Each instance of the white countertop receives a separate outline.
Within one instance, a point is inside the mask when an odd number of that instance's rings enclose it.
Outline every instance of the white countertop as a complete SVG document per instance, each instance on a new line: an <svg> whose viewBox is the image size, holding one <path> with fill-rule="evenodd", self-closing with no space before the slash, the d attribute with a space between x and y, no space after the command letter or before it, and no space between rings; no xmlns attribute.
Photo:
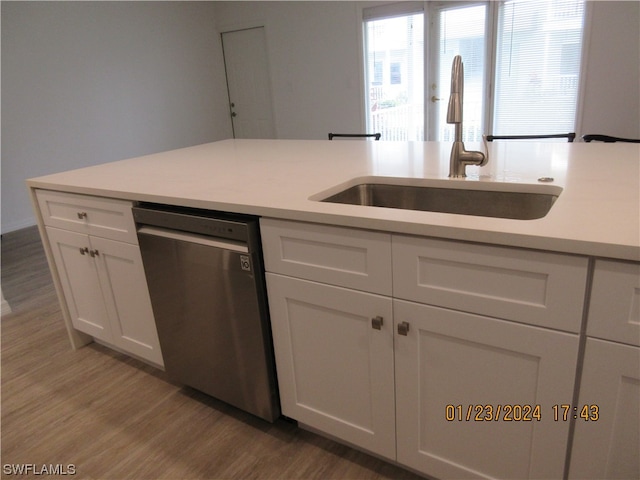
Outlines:
<svg viewBox="0 0 640 480"><path fill-rule="evenodd" d="M490 161L485 167L467 167L467 179L448 179L450 143L420 142L285 140L225 140L36 178L26 181L31 188L42 188L140 201L149 201L352 227L623 259L640 260L640 144L497 142L490 144ZM505 182L517 184L517 188L542 185L537 178L553 177L552 185L564 189L545 218L533 220L517 220L326 203L309 199L324 191L337 192L337 185L357 183L353 178L380 177L401 177L408 183L444 182L448 185L465 186L481 182L485 188L498 188ZM468 142L467 149L478 149L479 145Z"/></svg>

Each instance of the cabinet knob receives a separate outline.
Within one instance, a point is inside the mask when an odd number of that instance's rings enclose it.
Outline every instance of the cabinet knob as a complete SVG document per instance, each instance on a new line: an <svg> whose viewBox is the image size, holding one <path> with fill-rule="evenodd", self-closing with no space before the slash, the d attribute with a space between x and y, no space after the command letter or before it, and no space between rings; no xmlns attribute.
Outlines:
<svg viewBox="0 0 640 480"><path fill-rule="evenodd" d="M87 213L85 212L77 212L77 216L79 219L83 219L87 218Z"/></svg>
<svg viewBox="0 0 640 480"><path fill-rule="evenodd" d="M89 251L89 255L92 257L99 256L99 252L96 248L96 250L91 250Z"/></svg>
<svg viewBox="0 0 640 480"><path fill-rule="evenodd" d="M402 322L397 325L398 334L400 335L407 336L409 329L409 323L407 322Z"/></svg>
<svg viewBox="0 0 640 480"><path fill-rule="evenodd" d="M83 255L84 255L89 252L89 249L86 247L80 247L79 250L80 254Z"/></svg>
<svg viewBox="0 0 640 480"><path fill-rule="evenodd" d="M372 327L374 329L381 330L381 328L383 324L383 317L379 316L375 316L377 317L371 319Z"/></svg>

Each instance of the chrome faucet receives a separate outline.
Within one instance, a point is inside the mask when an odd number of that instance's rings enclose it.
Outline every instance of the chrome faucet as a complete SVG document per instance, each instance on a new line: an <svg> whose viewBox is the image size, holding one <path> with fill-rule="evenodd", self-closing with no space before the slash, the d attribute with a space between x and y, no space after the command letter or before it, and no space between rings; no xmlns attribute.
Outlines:
<svg viewBox="0 0 640 480"><path fill-rule="evenodd" d="M487 164L488 160L488 151L485 135L483 138L486 153L478 151L466 151L462 139L463 103L464 75L464 70L461 55L454 56L452 67L451 84L451 91L448 105L447 118L447 123L451 124L455 124L455 134L450 159L450 168L449 177L459 178L466 177L466 165L477 165L482 166Z"/></svg>

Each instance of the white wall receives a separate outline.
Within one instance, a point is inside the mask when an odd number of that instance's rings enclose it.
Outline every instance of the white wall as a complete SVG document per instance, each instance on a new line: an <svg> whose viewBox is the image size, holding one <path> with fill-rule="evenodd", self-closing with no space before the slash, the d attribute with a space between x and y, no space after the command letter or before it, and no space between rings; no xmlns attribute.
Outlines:
<svg viewBox="0 0 640 480"><path fill-rule="evenodd" d="M228 114L222 52L219 36L213 27L214 4L205 2L10 2L1 2L2 31L2 232L8 231L35 223L24 182L25 178L231 137L231 129Z"/></svg>
<svg viewBox="0 0 640 480"><path fill-rule="evenodd" d="M231 137L223 63L219 34L223 31L264 25L270 66L277 133L279 138L324 139L328 132L364 129L359 29L363 2L44 2L6 2L1 2L2 30L2 232L34 223L24 184L26 178L158 151ZM594 2L580 134L599 133L640 137L639 56L640 21L638 1Z"/></svg>
<svg viewBox="0 0 640 480"><path fill-rule="evenodd" d="M586 67L585 90L581 134L598 133L631 138L640 138L640 4L636 1L596 1L591 3L593 17L588 44L588 54Z"/></svg>
<svg viewBox="0 0 640 480"><path fill-rule="evenodd" d="M329 132L357 131L364 129L363 104L361 96L361 62L358 35L359 21L358 2L335 1L331 2L261 2L218 2L216 12L216 28L221 32L264 25L266 36L271 75L275 122L278 138L293 139L326 139Z"/></svg>

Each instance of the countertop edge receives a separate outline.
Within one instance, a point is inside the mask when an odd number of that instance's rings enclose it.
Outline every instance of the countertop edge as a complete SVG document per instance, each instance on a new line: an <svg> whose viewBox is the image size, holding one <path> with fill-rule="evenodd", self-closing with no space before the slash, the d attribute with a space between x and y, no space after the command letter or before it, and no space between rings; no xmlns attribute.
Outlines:
<svg viewBox="0 0 640 480"><path fill-rule="evenodd" d="M640 262L640 246L593 242L571 239L555 238L482 230L472 228L427 224L420 224L369 217L286 209L274 207L211 201L146 194L134 192L109 190L43 181L38 178L26 179L27 186L32 189L45 189L94 196L113 198L135 202L149 202L254 215L264 217L370 230L467 242L537 250L576 255Z"/></svg>

